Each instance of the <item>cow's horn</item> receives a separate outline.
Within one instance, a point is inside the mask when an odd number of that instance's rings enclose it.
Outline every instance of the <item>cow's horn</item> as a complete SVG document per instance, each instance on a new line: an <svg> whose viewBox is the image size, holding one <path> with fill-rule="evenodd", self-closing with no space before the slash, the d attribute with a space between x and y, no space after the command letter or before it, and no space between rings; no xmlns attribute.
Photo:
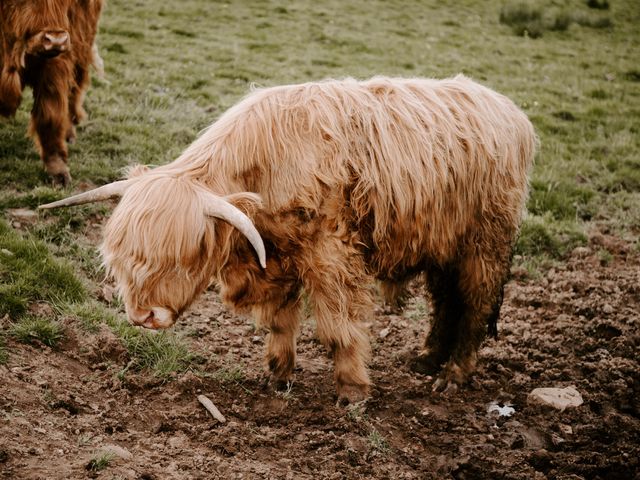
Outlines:
<svg viewBox="0 0 640 480"><path fill-rule="evenodd" d="M206 194L206 211L207 215L225 220L240 231L250 242L258 255L259 261L262 268L266 268L266 255L263 241L255 226L248 216L236 207L222 198L212 194Z"/></svg>
<svg viewBox="0 0 640 480"><path fill-rule="evenodd" d="M129 186L133 183L133 179L123 180L104 185L98 188L85 192L57 201L47 204L38 206L39 209L48 209L78 205L100 201L114 198L121 197Z"/></svg>

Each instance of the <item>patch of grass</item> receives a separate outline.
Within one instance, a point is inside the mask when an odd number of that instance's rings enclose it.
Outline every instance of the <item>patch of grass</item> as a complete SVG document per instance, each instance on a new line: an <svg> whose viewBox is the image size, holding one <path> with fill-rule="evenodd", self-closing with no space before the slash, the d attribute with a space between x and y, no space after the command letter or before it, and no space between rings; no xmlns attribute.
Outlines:
<svg viewBox="0 0 640 480"><path fill-rule="evenodd" d="M69 316L77 320L85 331L96 334L101 324L107 325L122 342L129 354L130 362L119 374L121 380L129 370L150 370L154 375L163 379L168 379L174 374L186 371L195 363L200 361L200 357L190 350L189 345L184 341L183 337L174 331L155 331L145 330L131 325L120 317L114 311L95 301L66 304L60 311L61 314Z"/></svg>
<svg viewBox="0 0 640 480"><path fill-rule="evenodd" d="M614 257L613 256L609 251L605 249L602 249L598 251L598 257L600 262L602 266L608 265L612 261Z"/></svg>
<svg viewBox="0 0 640 480"><path fill-rule="evenodd" d="M499 19L500 23L510 26L515 35L533 38L541 38L546 31L564 32L568 30L571 24L575 23L582 26L600 29L613 27L613 22L609 17L595 16L586 11L572 10L558 10L547 4L540 2L519 1L505 4L500 11Z"/></svg>
<svg viewBox="0 0 640 480"><path fill-rule="evenodd" d="M532 38L537 38L541 36L545 30L542 17L542 12L540 8L528 2L520 2L516 3L511 3L504 5L500 12L499 19L501 23L511 26L515 34L521 36L528 36Z"/></svg>
<svg viewBox="0 0 640 480"><path fill-rule="evenodd" d="M153 374L163 379L168 379L176 373L184 372L196 361L197 357L183 340L176 333L167 331L144 331L130 325L122 320L117 320L110 325L116 335L122 340L130 355L133 368L138 370L147 369L151 370Z"/></svg>
<svg viewBox="0 0 640 480"><path fill-rule="evenodd" d="M116 457L112 452L104 452L97 454L89 461L85 467L87 471L97 472L101 471L107 468Z"/></svg>
<svg viewBox="0 0 640 480"><path fill-rule="evenodd" d="M0 365L6 364L8 360L8 353L6 347L4 336L4 335L0 334Z"/></svg>
<svg viewBox="0 0 640 480"><path fill-rule="evenodd" d="M529 212L535 215L551 215L554 220L566 220L587 219L591 218L594 212L591 203L596 194L593 188L588 185L576 185L575 183L563 182L543 182L539 180L533 180L531 184L530 196L528 204Z"/></svg>
<svg viewBox="0 0 640 480"><path fill-rule="evenodd" d="M113 311L94 301L67 304L61 309L61 313L70 316L78 321L84 330L91 333L97 333L101 324L111 325L116 325L121 321Z"/></svg>
<svg viewBox="0 0 640 480"><path fill-rule="evenodd" d="M40 343L50 347L55 347L59 341L63 338L64 334L63 329L57 321L47 318L28 316L24 316L9 327L8 333L17 340L24 343L35 344Z"/></svg>
<svg viewBox="0 0 640 480"><path fill-rule="evenodd" d="M24 314L31 302L41 300L49 302L55 305L62 303L85 300L86 292L82 284L75 276L70 266L53 259L46 246L30 236L23 237L11 229L5 222L0 220L0 316L6 314L15 319Z"/></svg>
<svg viewBox="0 0 640 480"><path fill-rule="evenodd" d="M225 384L232 383L240 383L245 380L245 375L244 368L240 365L236 365L234 366L229 366L221 368L215 372L214 377L220 382Z"/></svg>
<svg viewBox="0 0 640 480"><path fill-rule="evenodd" d="M587 237L576 225L569 222L560 225L559 227L548 215L543 217L535 216L530 216L526 218L521 227L519 238L514 250L514 253L525 257L540 256L557 259L561 258L576 247L587 243Z"/></svg>

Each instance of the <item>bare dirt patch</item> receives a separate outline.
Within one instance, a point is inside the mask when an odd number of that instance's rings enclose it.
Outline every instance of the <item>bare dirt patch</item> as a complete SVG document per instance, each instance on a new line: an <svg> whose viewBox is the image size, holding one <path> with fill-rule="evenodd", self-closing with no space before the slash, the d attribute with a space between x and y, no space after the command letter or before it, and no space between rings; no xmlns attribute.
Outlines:
<svg viewBox="0 0 640 480"><path fill-rule="evenodd" d="M254 331L251 321L229 314L210 291L178 326L188 333L202 359L197 371L187 372L165 382L144 373L127 371L127 353L106 327L93 334L76 334L82 330L67 324L67 340L57 349L8 342L9 362L0 368L0 478L45 479L105 478L150 479L271 478L310 479L324 478L588 479L639 478L640 438L640 257L613 238L595 237L590 249L578 249L566 263L550 270L541 278L509 282L502 312L499 338L483 344L479 369L467 387L449 397L431 392L432 379L411 373L404 363L423 341L428 309L417 284L404 311L396 315L379 308L371 325L373 395L364 407L337 408L330 361L314 336L313 321L306 321L299 339L297 377L290 391L275 393L265 383L262 361L263 333ZM562 412L527 402L527 395L536 387L561 387L573 385L581 394L585 403ZM221 425L197 401L199 393L211 398L228 420ZM509 417L488 411L491 404L516 410ZM603 242L612 247L612 259L595 253ZM107 465L98 470L96 460L107 452Z"/></svg>

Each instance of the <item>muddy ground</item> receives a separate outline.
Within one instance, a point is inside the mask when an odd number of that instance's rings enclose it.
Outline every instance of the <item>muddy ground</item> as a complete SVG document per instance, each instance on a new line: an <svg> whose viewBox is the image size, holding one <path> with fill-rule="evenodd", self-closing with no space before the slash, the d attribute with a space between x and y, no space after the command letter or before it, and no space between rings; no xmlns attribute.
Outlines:
<svg viewBox="0 0 640 480"><path fill-rule="evenodd" d="M623 242L604 235L593 236L588 247L578 248L566 262L533 279L517 268L507 288L497 340L487 340L482 348L479 370L467 387L452 395L431 393L432 379L409 372L404 363L423 341L428 309L418 284L412 285L413 296L400 314L392 314L380 307L371 325L373 394L366 406L352 409L337 407L330 361L314 337L312 318L306 321L299 340L296 379L291 391L275 393L265 386L262 362L263 333L254 331L251 321L228 313L210 291L176 327L186 330L204 362L197 368L212 374L184 373L165 383L142 371L117 375L128 363L127 353L106 326L95 334L79 335L80 327L67 323L67 340L57 349L8 342L9 363L0 367L0 478L23 479L166 479L267 478L310 479L404 478L509 479L640 479L640 255ZM527 395L536 387L575 386L585 400L581 406L560 411L528 402ZM211 399L228 419L221 425L208 414L195 398L202 393ZM89 461L107 447L117 454L104 470L88 470ZM487 412L491 402L511 405L515 412L509 417ZM605 247L614 257L597 253Z"/></svg>

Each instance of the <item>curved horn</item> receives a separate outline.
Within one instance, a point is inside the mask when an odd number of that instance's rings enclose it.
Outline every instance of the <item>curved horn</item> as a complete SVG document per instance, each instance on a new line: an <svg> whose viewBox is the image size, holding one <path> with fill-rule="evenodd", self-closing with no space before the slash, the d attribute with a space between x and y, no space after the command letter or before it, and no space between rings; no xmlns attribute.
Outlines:
<svg viewBox="0 0 640 480"><path fill-rule="evenodd" d="M129 179L130 180L123 180L110 183L89 191L85 192L57 201L47 204L38 206L39 209L47 209L85 204L114 198L122 196L128 187L132 184L133 180Z"/></svg>
<svg viewBox="0 0 640 480"><path fill-rule="evenodd" d="M226 221L240 231L249 241L257 253L261 267L266 269L266 255L263 241L255 226L248 216L236 207L222 198L212 194L206 194L206 214Z"/></svg>

